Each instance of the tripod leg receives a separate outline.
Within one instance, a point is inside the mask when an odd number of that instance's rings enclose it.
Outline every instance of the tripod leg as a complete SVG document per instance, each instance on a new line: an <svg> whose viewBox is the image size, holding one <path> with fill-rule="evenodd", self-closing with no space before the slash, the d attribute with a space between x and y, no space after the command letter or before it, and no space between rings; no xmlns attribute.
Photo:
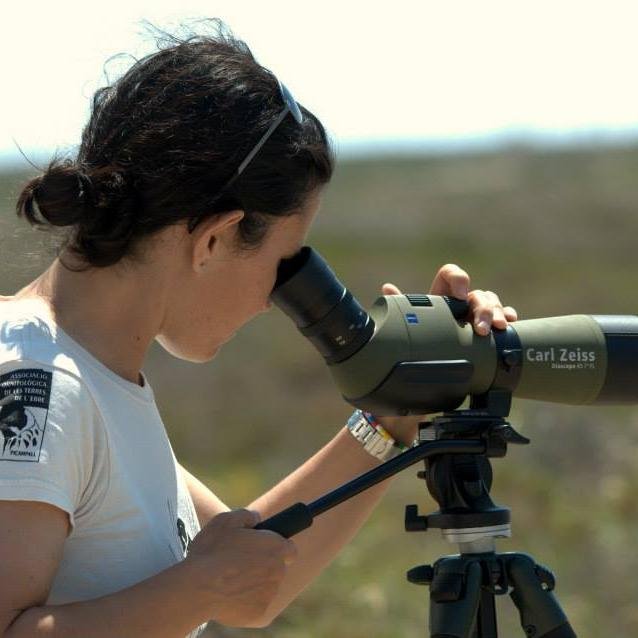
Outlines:
<svg viewBox="0 0 638 638"><path fill-rule="evenodd" d="M500 555L505 559L507 566L507 571L513 590L510 595L520 614L521 624L527 635L536 638L577 638L553 593L548 589L543 588L541 580L536 571L536 564L530 556L515 553Z"/></svg>
<svg viewBox="0 0 638 638"><path fill-rule="evenodd" d="M497 626L495 602L494 594L482 588L480 602L477 618L477 638L497 638Z"/></svg>
<svg viewBox="0 0 638 638"><path fill-rule="evenodd" d="M477 615L480 600L482 576L480 562L469 562L459 557L446 557L439 560L434 566L434 574L430 588L430 638L472 638L475 632Z"/></svg>

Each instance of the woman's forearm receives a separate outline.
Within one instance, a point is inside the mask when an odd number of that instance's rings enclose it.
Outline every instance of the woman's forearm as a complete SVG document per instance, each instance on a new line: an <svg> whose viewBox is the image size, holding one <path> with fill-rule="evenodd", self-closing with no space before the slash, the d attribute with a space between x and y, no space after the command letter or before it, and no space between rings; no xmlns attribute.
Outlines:
<svg viewBox="0 0 638 638"><path fill-rule="evenodd" d="M271 621L330 563L344 545L350 541L366 520L389 486L391 478L382 482L317 517L311 527L293 537L299 553L296 561L290 566L276 598L268 609L266 621ZM258 509L263 520L297 502L307 503L380 464L346 429L342 428L332 440L312 457L273 488L250 504L247 509Z"/></svg>
<svg viewBox="0 0 638 638"><path fill-rule="evenodd" d="M207 622L215 612L210 607L210 595L195 588L189 565L181 562L135 585L112 594L95 599L59 605L47 605L29 608L20 613L4 634L4 638L30 638L42 636L61 638L88 636L92 638L144 638L182 638L199 625Z"/></svg>

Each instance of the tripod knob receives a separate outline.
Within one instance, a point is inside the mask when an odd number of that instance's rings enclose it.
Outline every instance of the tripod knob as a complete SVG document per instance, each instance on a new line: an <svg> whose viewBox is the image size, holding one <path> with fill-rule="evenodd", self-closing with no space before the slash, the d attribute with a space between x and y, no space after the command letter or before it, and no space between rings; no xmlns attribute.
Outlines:
<svg viewBox="0 0 638 638"><path fill-rule="evenodd" d="M427 516L422 516L418 514L418 505L412 504L406 506L405 513L405 531L426 531L428 528Z"/></svg>
<svg viewBox="0 0 638 638"><path fill-rule="evenodd" d="M414 584L423 585L429 585L432 581L434 575L434 571L432 565L421 565L408 570L406 576L408 581Z"/></svg>
<svg viewBox="0 0 638 638"><path fill-rule="evenodd" d="M535 570L536 574L540 581L542 586L545 591L553 591L555 587L555 578L552 572L548 569L540 565L536 565Z"/></svg>

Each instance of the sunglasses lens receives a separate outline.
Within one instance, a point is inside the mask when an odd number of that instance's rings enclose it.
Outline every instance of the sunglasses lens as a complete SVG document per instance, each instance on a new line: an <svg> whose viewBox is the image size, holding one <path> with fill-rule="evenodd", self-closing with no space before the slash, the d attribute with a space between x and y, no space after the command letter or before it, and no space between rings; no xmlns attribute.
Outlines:
<svg viewBox="0 0 638 638"><path fill-rule="evenodd" d="M284 102L288 107L291 113L295 119L298 123L302 123L303 120L303 116L299 106L290 92L280 81L279 83L282 95Z"/></svg>

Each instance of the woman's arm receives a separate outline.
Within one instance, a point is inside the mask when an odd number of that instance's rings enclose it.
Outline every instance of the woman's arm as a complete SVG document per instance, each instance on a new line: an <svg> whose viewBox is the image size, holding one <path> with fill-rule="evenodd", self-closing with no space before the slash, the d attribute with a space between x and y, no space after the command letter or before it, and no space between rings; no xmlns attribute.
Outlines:
<svg viewBox="0 0 638 638"><path fill-rule="evenodd" d="M391 483L391 477L315 518L311 527L292 537L298 549L298 558L289 568L276 596L267 610L264 621L267 625L299 595L352 539L367 519ZM377 466L381 463L363 449L362 445L343 427L332 440L301 466L266 493L246 507L259 511L263 520L297 502L307 503L359 475Z"/></svg>
<svg viewBox="0 0 638 638"><path fill-rule="evenodd" d="M20 612L3 634L3 638L33 638L37 636L64 638L87 636L94 638L111 638L115 636L122 638L180 638L186 635L199 624L204 624L210 619L212 611L209 598L193 586L188 564L181 562L133 586L101 598L59 605L44 605L32 606Z"/></svg>
<svg viewBox="0 0 638 638"><path fill-rule="evenodd" d="M351 540L366 520L389 486L392 479L388 479L316 518L311 527L292 537L298 551L297 560L289 567L276 596L268 609L263 621L266 626L331 562L343 546ZM331 441L277 485L248 505L247 509L258 511L263 520L297 502L309 502L379 464L346 429L342 428ZM205 525L214 516L227 508L208 488L191 474L184 470L186 479L201 525ZM403 438L407 441L414 437L417 425L410 425L411 433L404 427Z"/></svg>
<svg viewBox="0 0 638 638"><path fill-rule="evenodd" d="M55 574L62 556L64 543L71 528L67 512L47 503L32 501L4 501L0 502L0 637L22 611L30 606L43 604L46 600Z"/></svg>
<svg viewBox="0 0 638 638"><path fill-rule="evenodd" d="M225 504L201 481L183 467L179 465L183 475L197 515L200 527L204 527L213 517L222 512L230 511L230 508Z"/></svg>
<svg viewBox="0 0 638 638"><path fill-rule="evenodd" d="M63 510L46 503L31 501L0 501L0 637L9 638L44 636L138 637L183 636L200 623L206 622L214 612L209 597L202 596L193 586L189 570L193 567L178 565L123 591L101 598L63 605L45 605L48 594L63 553L63 546L69 530L68 516Z"/></svg>

